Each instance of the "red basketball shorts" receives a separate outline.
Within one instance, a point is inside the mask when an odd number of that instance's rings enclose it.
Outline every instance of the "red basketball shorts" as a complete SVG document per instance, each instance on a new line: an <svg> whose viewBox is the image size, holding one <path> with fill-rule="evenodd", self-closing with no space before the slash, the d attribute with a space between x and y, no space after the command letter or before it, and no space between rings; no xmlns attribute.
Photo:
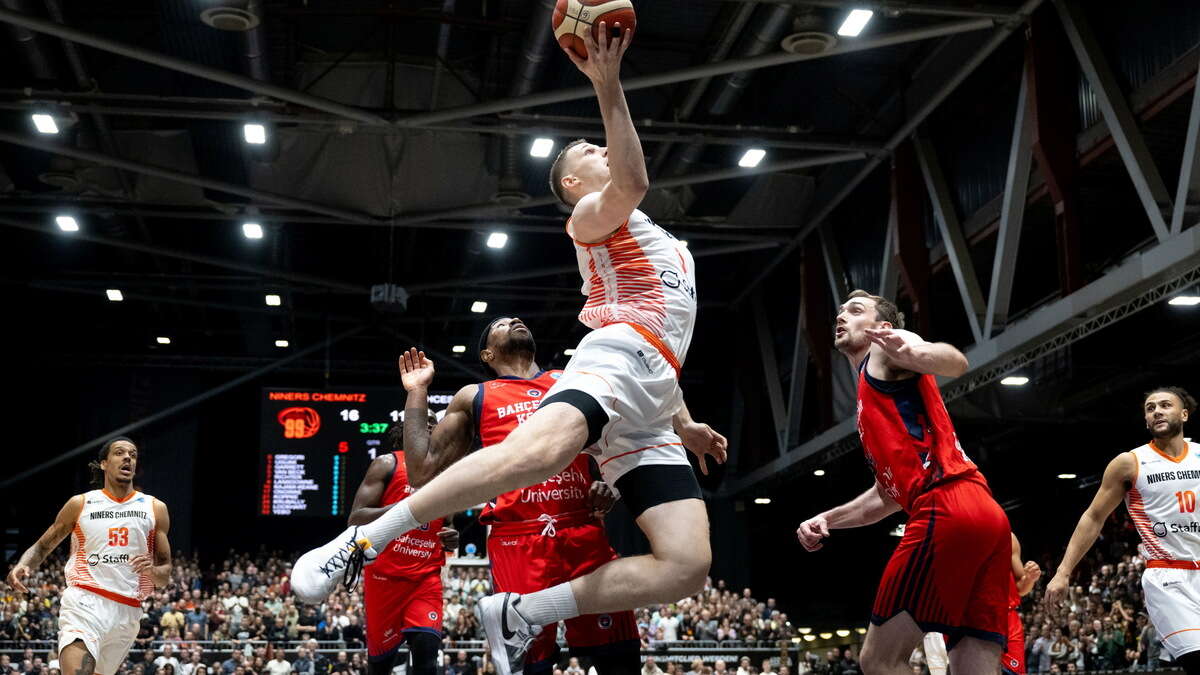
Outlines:
<svg viewBox="0 0 1200 675"><path fill-rule="evenodd" d="M1001 660L1002 672L1008 675L1026 675L1024 629L1017 607L1010 607L1008 617L1008 642Z"/></svg>
<svg viewBox="0 0 1200 675"><path fill-rule="evenodd" d="M872 610L872 622L878 625L906 611L924 632L943 632L951 650L963 636L993 641L1004 647L1008 636L1008 611L1012 579L1010 526L1006 515L995 501L987 487L972 480L960 479L936 486L917 498L910 513L903 537L885 568Z"/></svg>
<svg viewBox="0 0 1200 675"><path fill-rule="evenodd" d="M528 593L544 589L586 574L619 557L609 545L604 527L586 521L588 517L574 518L568 517L552 527L542 521L530 526L525 523L493 523L487 546L496 592ZM635 617L632 611L580 616L566 621L566 640L572 649L572 654L583 653L611 645L631 642L636 648L639 638ZM534 664L556 657L556 629L552 626L544 628L529 649L526 664Z"/></svg>
<svg viewBox="0 0 1200 675"><path fill-rule="evenodd" d="M365 627L368 656L373 659L388 656L395 651L403 640L405 632L417 630L442 634L443 589L439 570L415 579L390 577L373 572L369 567L363 571L363 587L366 623Z"/></svg>

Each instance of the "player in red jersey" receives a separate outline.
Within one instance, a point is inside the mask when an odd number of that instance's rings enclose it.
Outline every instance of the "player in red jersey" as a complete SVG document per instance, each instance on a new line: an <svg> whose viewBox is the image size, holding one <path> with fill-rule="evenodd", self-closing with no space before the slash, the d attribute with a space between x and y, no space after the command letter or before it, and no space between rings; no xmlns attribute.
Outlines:
<svg viewBox="0 0 1200 675"><path fill-rule="evenodd" d="M592 456L581 453L567 468L538 484L500 495L485 508L479 520L491 526L487 546L496 592L528 593L545 589L589 572L618 557L609 544L602 518L613 502L612 490L603 481L593 480L598 471ZM453 462L475 448L497 444L537 409L542 399L561 376L562 370L543 371L536 363L536 345L531 332L519 318L498 317L482 332L479 347L480 360L497 378L462 388L452 401L431 442L429 428L418 424L405 424L405 445L413 449L412 457L423 456L432 470ZM565 621L566 637L572 654L592 663L601 675L633 675L640 670L638 629L633 611L578 616ZM427 407L427 394L434 375L434 364L413 348L401 358L402 381L408 393L404 419L419 419ZM528 675L552 672L558 653L554 627L544 627L529 646L524 672Z"/></svg>
<svg viewBox="0 0 1200 675"><path fill-rule="evenodd" d="M903 316L889 300L861 291L853 291L836 316L835 345L858 371L857 425L867 460L875 475L875 485L855 499L802 522L796 534L808 551L818 550L831 530L870 525L902 509L909 515L903 537L887 565L875 599L870 625L860 657L865 674L909 672L906 660L928 631L944 633L950 652L951 672L996 675L1008 631L1007 612L1012 579L1010 526L1006 515L995 501L983 476L961 448L934 376L957 377L967 370L966 358L953 345L926 342L917 335L903 330Z"/></svg>
<svg viewBox="0 0 1200 675"><path fill-rule="evenodd" d="M1014 582L1010 589L1008 609L1008 642L1001 659L1002 674L1007 675L1026 675L1024 630L1019 611L1021 598L1031 592L1034 585L1041 576L1041 568L1032 560L1022 563L1020 544L1014 533L1011 537L1011 568Z"/></svg>
<svg viewBox="0 0 1200 675"><path fill-rule="evenodd" d="M415 675L435 675L442 634L443 590L440 572L445 559L443 549L451 551L457 548L458 533L438 519L423 528L410 532L390 542L363 572L363 590L366 615L366 635L370 675L388 675L394 667L398 650L402 642L407 642L410 655L409 671ZM348 523L354 525L370 522L412 493L419 484L412 481L402 444L402 426L396 425L389 430L388 439L391 451L374 459L356 493ZM437 422L433 414L421 413L430 428Z"/></svg>

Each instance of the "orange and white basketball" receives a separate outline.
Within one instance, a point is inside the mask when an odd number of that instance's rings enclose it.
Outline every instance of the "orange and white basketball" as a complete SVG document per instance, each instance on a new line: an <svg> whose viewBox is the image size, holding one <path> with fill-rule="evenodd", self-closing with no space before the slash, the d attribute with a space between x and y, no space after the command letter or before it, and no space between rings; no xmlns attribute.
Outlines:
<svg viewBox="0 0 1200 675"><path fill-rule="evenodd" d="M604 22L611 38L620 36L627 30L634 31L636 27L636 16L631 0L557 0L552 19L552 26L555 38L562 47L573 50L578 56L587 59L587 54L584 39L585 31L591 30L594 38L599 41L598 29L600 22ZM615 27L619 22L620 28Z"/></svg>

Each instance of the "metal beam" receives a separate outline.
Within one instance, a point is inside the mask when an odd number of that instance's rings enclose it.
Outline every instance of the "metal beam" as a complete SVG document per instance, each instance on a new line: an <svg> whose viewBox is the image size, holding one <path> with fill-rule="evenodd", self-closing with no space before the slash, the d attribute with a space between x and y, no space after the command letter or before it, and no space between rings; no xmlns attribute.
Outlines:
<svg viewBox="0 0 1200 675"><path fill-rule="evenodd" d="M88 33L84 31L33 16L0 8L0 21L19 26L36 32L55 36L69 41L191 75L326 112L367 124L388 126L389 120L359 109L305 93L242 76Z"/></svg>
<svg viewBox="0 0 1200 675"><path fill-rule="evenodd" d="M837 307L844 301L849 292L846 275L841 254L837 244L836 238L831 228L827 225L819 229L819 239L827 277L832 298L832 305Z"/></svg>
<svg viewBox="0 0 1200 675"><path fill-rule="evenodd" d="M779 370L775 352L773 334L770 329L760 294L756 294L752 303L764 381L770 406L778 454L782 455L786 449L787 412L784 404Z"/></svg>
<svg viewBox="0 0 1200 675"><path fill-rule="evenodd" d="M951 77L943 80L942 85L931 95L923 99L925 104L908 115L907 121L892 136L884 146L887 151L894 151L974 70L1006 40L1017 26L1009 24L997 27L992 35L976 53L962 64ZM827 202L811 216L794 237L792 242L782 249L743 289L733 302L735 306L740 304L758 284L765 280L775 268L785 260L813 230L820 226L847 197L883 163L884 157L880 155L874 157ZM1023 17L1027 16L1041 4L1042 0L1026 0L1015 14Z"/></svg>
<svg viewBox="0 0 1200 675"><path fill-rule="evenodd" d="M762 0L766 2L828 8L833 9L869 9L886 16L910 14L917 15L990 18L999 21L1021 21L1024 17L1013 13L1013 9L1000 6L988 6L973 2L956 4L878 0ZM736 2L748 2L752 0L725 0Z"/></svg>
<svg viewBox="0 0 1200 675"><path fill-rule="evenodd" d="M894 200L886 229L884 246L880 268L880 281L878 294L887 298L896 298L899 282L899 270L896 260L896 244L897 230L895 206Z"/></svg>
<svg viewBox="0 0 1200 675"><path fill-rule="evenodd" d="M1162 300L1180 289L1189 287L1200 281L1200 228L1192 227L1151 248L1128 257L1108 273L1077 291L1038 309L1010 325L1000 333L966 351L970 368L959 378L943 385L943 397L948 401L995 380L1017 367L1064 347L1082 336ZM785 455L740 478L726 481L721 490L722 495L738 494L766 480L781 478L804 460L816 459L824 453L851 448L857 444L856 420L850 416L806 442L789 450Z"/></svg>
<svg viewBox="0 0 1200 675"><path fill-rule="evenodd" d="M31 468L4 479L0 484L0 489L6 488L79 455L90 451L94 452L99 444L117 436L125 435L149 425L170 417L216 396L262 376L308 355L322 350L344 339L362 332L367 326L358 326L304 348L244 375L240 376L176 404L163 409L149 416L100 435Z"/></svg>
<svg viewBox="0 0 1200 675"><path fill-rule="evenodd" d="M946 178L932 143L925 134L918 134L914 139L914 146L921 171L931 201L936 222L947 252L966 315L976 342L982 341L982 327L987 311L969 247L963 233Z"/></svg>
<svg viewBox="0 0 1200 675"><path fill-rule="evenodd" d="M1188 203L1189 194L1193 177L1198 173L1197 166L1200 162L1200 154L1196 151L1200 143L1200 70L1198 70L1196 83L1193 87L1193 94L1179 182L1177 188L1170 230L1172 235L1177 234L1182 230L1184 216Z"/></svg>
<svg viewBox="0 0 1200 675"><path fill-rule="evenodd" d="M1163 217L1162 208L1170 209L1170 195L1138 127L1137 122L1084 13L1082 6L1075 0L1053 0L1082 70L1090 84L1118 151L1133 181L1135 189L1157 237L1160 242L1168 239L1169 231Z"/></svg>
<svg viewBox="0 0 1200 675"><path fill-rule="evenodd" d="M4 218L0 218L0 226L14 227L60 238L65 237L70 239L179 259L202 264L249 273L255 275L288 280L294 282L321 286L348 292L364 294L369 293L369 288L363 285L237 261L229 259L203 255L195 252L92 234L82 231L65 234L49 226Z"/></svg>
<svg viewBox="0 0 1200 675"><path fill-rule="evenodd" d="M1009 156L1000 220L983 332L983 338L991 338L994 328L1002 327L1007 323L1009 307L1026 204L1033 152L1032 143L1033 131L1032 108L1028 89L1029 77L1028 60L1019 91L1015 122Z"/></svg>
<svg viewBox="0 0 1200 675"><path fill-rule="evenodd" d="M975 19L935 25L862 40L844 41L827 51L817 54L795 54L781 52L690 67L672 71L622 79L622 88L626 92L663 86L697 79L801 62L990 28L996 24L991 19ZM576 100L591 98L595 95L593 86L583 86L444 109L400 118L396 123L401 126L418 126Z"/></svg>
<svg viewBox="0 0 1200 675"><path fill-rule="evenodd" d="M784 448L789 448L798 440L806 390L809 359L809 353L804 331L805 314L803 304L803 293L799 293L799 299L791 366L785 427Z"/></svg>

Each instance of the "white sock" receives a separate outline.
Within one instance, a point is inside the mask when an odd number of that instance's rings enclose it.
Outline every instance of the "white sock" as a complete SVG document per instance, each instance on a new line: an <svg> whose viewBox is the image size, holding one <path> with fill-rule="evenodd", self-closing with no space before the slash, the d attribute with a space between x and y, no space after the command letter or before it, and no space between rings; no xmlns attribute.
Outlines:
<svg viewBox="0 0 1200 675"><path fill-rule="evenodd" d="M372 546L377 552L382 551L388 542L418 527L422 524L413 517L410 506L407 501L401 501L374 521L358 528L359 536L364 536L370 540Z"/></svg>
<svg viewBox="0 0 1200 675"><path fill-rule="evenodd" d="M571 588L570 582L564 582L541 591L521 595L518 610L532 625L547 625L580 616L575 597Z"/></svg>

